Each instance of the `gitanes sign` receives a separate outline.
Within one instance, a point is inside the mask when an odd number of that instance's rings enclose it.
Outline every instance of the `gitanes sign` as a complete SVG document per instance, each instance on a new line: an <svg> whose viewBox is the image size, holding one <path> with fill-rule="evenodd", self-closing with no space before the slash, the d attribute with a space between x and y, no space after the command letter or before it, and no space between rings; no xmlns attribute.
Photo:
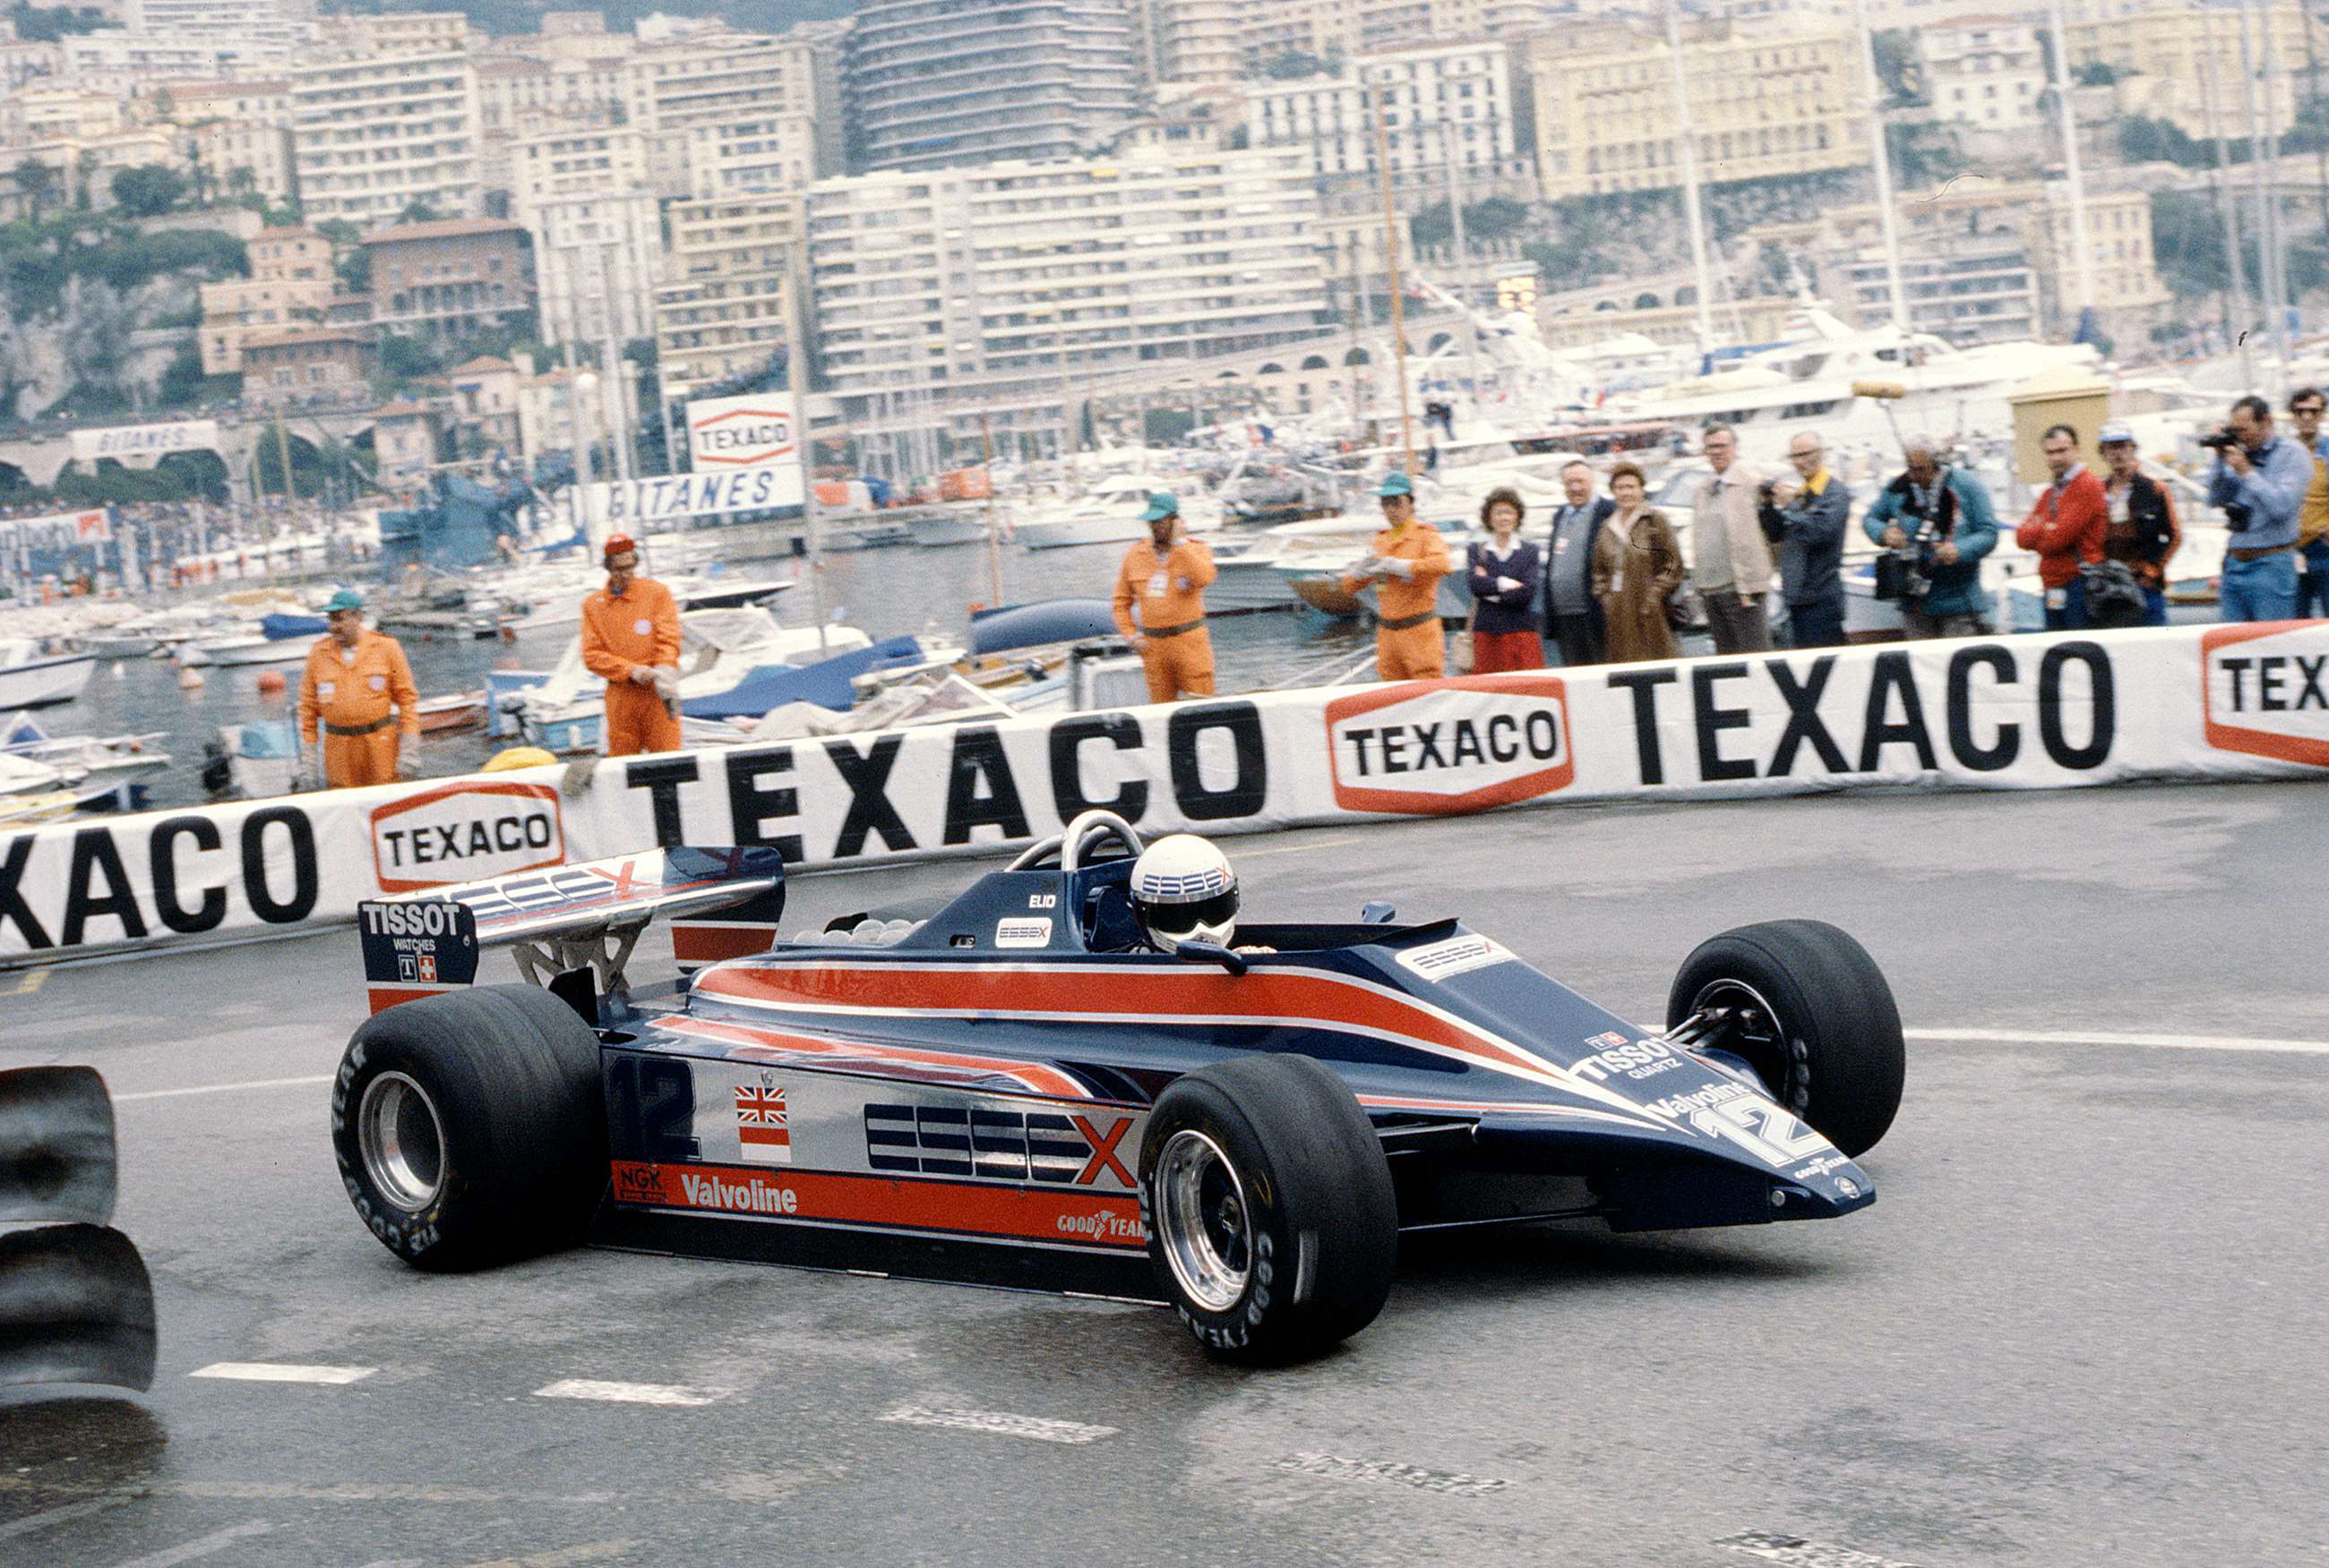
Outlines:
<svg viewBox="0 0 2329 1568"><path fill-rule="evenodd" d="M1584 801L1664 801L1838 792L1870 786L2040 790L2120 781L2329 777L2329 621L1955 640L1291 691L1109 711L797 739L604 761L569 794L556 768L63 822L0 833L0 964L51 959L75 951L220 940L348 920L367 897L680 845L775 845L793 867L830 867L1023 846L1094 806L1117 812L1147 836L1177 831L1223 833Z"/></svg>
<svg viewBox="0 0 2329 1568"><path fill-rule="evenodd" d="M790 393L758 393L741 397L694 399L686 406L693 465L700 474L780 465L797 468L799 457L794 408Z"/></svg>
<svg viewBox="0 0 2329 1568"><path fill-rule="evenodd" d="M674 525L688 518L802 506L803 481L797 466L780 465L633 480L593 483L583 486L584 505L595 535Z"/></svg>
<svg viewBox="0 0 2329 1568"><path fill-rule="evenodd" d="M216 423L212 420L192 420L104 428L84 428L73 430L71 439L75 459L87 465L106 458L123 460L140 457L150 459L173 453L217 448L219 439Z"/></svg>

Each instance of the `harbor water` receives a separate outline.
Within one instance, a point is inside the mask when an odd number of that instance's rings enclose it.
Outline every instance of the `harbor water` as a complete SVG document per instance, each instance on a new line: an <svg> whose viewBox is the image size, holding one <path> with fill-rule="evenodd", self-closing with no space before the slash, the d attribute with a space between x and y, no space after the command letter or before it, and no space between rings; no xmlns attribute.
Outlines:
<svg viewBox="0 0 2329 1568"><path fill-rule="evenodd" d="M200 779L203 746L223 726L291 715L300 665L208 669L199 689L180 690L175 667L166 660L147 657L106 662L76 702L38 711L36 718L53 734L162 733L174 766L147 784L151 805L194 804L205 799ZM953 645L963 643L972 605L986 603L991 594L987 553L980 545L934 548L897 546L827 554L821 569L825 611L877 638L907 634ZM1220 690L1227 694L1285 684L1323 666L1325 679L1362 658L1372 643L1363 625L1292 609L1215 618L1212 626ZM493 667L553 668L576 634L571 622L510 641L398 632L423 697L477 690ZM1110 544L1031 552L1005 547L1000 563L1004 604L1070 596L1108 597L1126 545ZM813 596L806 559L737 552L724 557L725 570L740 577L795 576L798 586L776 601L776 615L787 626L814 624ZM418 759L421 773L436 776L472 771L503 744L474 730L422 737ZM262 693L259 681L269 670L283 676L288 691ZM332 585L318 583L298 591L320 604Z"/></svg>

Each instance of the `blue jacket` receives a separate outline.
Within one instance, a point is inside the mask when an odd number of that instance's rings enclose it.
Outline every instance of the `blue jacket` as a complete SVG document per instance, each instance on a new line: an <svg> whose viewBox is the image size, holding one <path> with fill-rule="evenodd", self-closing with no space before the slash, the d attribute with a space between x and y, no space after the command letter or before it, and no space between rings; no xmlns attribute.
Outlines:
<svg viewBox="0 0 2329 1568"><path fill-rule="evenodd" d="M2233 549L2293 548L2298 535L2298 512L2314 475L2314 457L2296 440L2276 436L2261 453L2251 455L2252 470L2245 476L2236 474L2219 460L2210 474L2209 504L2221 510L2236 504L2246 509L2245 526L2235 529L2230 543Z"/></svg>
<svg viewBox="0 0 2329 1568"><path fill-rule="evenodd" d="M1485 542L1475 542L1468 547L1467 583L1476 605L1473 630L1491 634L1539 629L1532 606L1543 573L1537 548L1524 540L1517 540L1511 555L1500 562L1487 551ZM1495 586L1498 578L1511 578L1519 585L1514 590L1498 590Z"/></svg>
<svg viewBox="0 0 2329 1568"><path fill-rule="evenodd" d="M1884 487L1862 521L1863 530L1871 541L1881 544L1887 527L1897 524L1914 539L1923 524L1928 546L1946 537L1957 547L1959 560L1952 566L1932 565L1927 553L1925 570L1931 585L1919 609L1927 615L1990 615L1991 604L1979 581L1979 562L1995 548L1998 530L1990 498L1976 478L1962 469L1945 470L1938 519L1920 520L1914 510L1912 488L1905 472Z"/></svg>

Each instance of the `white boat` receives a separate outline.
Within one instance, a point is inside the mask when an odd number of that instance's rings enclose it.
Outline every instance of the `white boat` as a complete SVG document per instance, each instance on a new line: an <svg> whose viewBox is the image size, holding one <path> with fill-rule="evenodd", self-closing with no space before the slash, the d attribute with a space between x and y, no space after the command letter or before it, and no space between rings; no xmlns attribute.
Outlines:
<svg viewBox="0 0 2329 1568"><path fill-rule="evenodd" d="M154 632L124 626L117 628L96 629L84 633L77 639L82 650L100 659L137 658L150 655L160 646L160 637Z"/></svg>
<svg viewBox="0 0 2329 1568"><path fill-rule="evenodd" d="M47 793L61 790L65 782L62 772L54 766L26 758L0 754L0 796Z"/></svg>
<svg viewBox="0 0 2329 1568"><path fill-rule="evenodd" d="M27 714L20 714L0 728L0 759L16 759L56 769L71 781L105 789L168 771L172 758L158 747L168 737L166 732L107 737L52 735Z"/></svg>
<svg viewBox="0 0 2329 1568"><path fill-rule="evenodd" d="M47 652L39 640L27 637L0 638L0 709L32 708L71 701L84 690L94 671L98 656L83 651Z"/></svg>
<svg viewBox="0 0 2329 1568"><path fill-rule="evenodd" d="M271 639L260 634L248 632L189 642L178 652L179 662L185 666L244 667L301 662L305 659L317 634Z"/></svg>
<svg viewBox="0 0 2329 1568"><path fill-rule="evenodd" d="M983 502L978 508L951 507L917 513L905 519L904 527L912 544L919 548L942 548L985 541L991 526Z"/></svg>
<svg viewBox="0 0 2329 1568"><path fill-rule="evenodd" d="M1148 536L1148 525L1142 520L1149 493L1173 486L1149 474L1112 476L1079 499L1014 517L1012 537L1023 548L1032 550L1135 541ZM1189 533L1208 533L1221 526L1221 512L1217 501L1191 493L1180 497L1183 523Z"/></svg>
<svg viewBox="0 0 2329 1568"><path fill-rule="evenodd" d="M1959 348L1933 334L1884 326L1856 331L1821 309L1808 307L1793 318L1781 340L1709 374L1611 399L1599 412L1612 419L1664 420L1692 428L1720 422L1737 428L1742 455L1752 462L1777 462L1789 437L1801 430L1818 430L1834 448L1889 442L1895 422L1902 432L1923 431L1944 437L2013 427L2006 395L2043 371L2092 367L2099 357L2090 345L2017 342ZM1904 396L1887 404L1856 397L1853 386L1859 381L1896 383Z"/></svg>

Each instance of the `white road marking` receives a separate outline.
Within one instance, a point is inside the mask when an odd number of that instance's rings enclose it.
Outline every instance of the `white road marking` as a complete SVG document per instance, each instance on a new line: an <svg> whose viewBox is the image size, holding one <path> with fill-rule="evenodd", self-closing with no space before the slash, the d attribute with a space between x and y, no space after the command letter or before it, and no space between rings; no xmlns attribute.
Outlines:
<svg viewBox="0 0 2329 1568"><path fill-rule="evenodd" d="M2038 1031L1975 1028L1905 1029L1907 1038L1957 1042L2042 1045L2095 1045L2145 1048L2329 1056L2329 1042L2300 1039L2085 1030Z"/></svg>
<svg viewBox="0 0 2329 1568"><path fill-rule="evenodd" d="M1474 1497L1490 1495L1506 1488L1510 1483L1504 1479L1477 1477L1459 1472L1442 1472L1396 1461L1352 1460L1317 1452L1300 1452L1274 1461L1274 1469L1344 1479L1390 1482L1445 1495Z"/></svg>
<svg viewBox="0 0 2329 1568"><path fill-rule="evenodd" d="M903 1405L879 1417L882 1422L980 1432L1058 1443L1075 1444L1087 1443L1115 1435L1117 1428L1011 1413Z"/></svg>
<svg viewBox="0 0 2329 1568"><path fill-rule="evenodd" d="M1356 837L1347 835L1297 844L1259 849L1240 849L1237 855L1242 859L1271 855L1303 852L1314 850L1344 845L1360 841Z"/></svg>
<svg viewBox="0 0 2329 1568"><path fill-rule="evenodd" d="M333 1082L333 1075L250 1081L116 1094L110 1097L116 1103L244 1091L326 1084Z"/></svg>
<svg viewBox="0 0 2329 1568"><path fill-rule="evenodd" d="M379 1368L367 1366L342 1366L317 1365L222 1362L207 1365L190 1373L190 1376L259 1382L303 1383L328 1385L350 1385L373 1374Z"/></svg>
<svg viewBox="0 0 2329 1568"><path fill-rule="evenodd" d="M469 1564L467 1568L570 1568L574 1565L601 1562L621 1557L633 1552L643 1544L634 1538L594 1542L516 1558L502 1558Z"/></svg>
<svg viewBox="0 0 2329 1568"><path fill-rule="evenodd" d="M1714 1545L1759 1558L1788 1565L1792 1568L1917 1568L1917 1565L1846 1546L1815 1542L1782 1533L1753 1531L1715 1541Z"/></svg>
<svg viewBox="0 0 2329 1568"><path fill-rule="evenodd" d="M684 1406L708 1405L731 1397L731 1390L583 1379L564 1379L533 1391L536 1397Z"/></svg>
<svg viewBox="0 0 2329 1568"><path fill-rule="evenodd" d="M127 1561L119 1564L118 1568L169 1568L173 1565L212 1555L229 1549L244 1538L269 1533L272 1527L268 1522L254 1520L233 1526L161 1552Z"/></svg>
<svg viewBox="0 0 2329 1568"><path fill-rule="evenodd" d="M12 1538L32 1534L73 1519L136 1500L136 1496L131 1494L116 1494L67 1505L25 1516L0 1526L0 1539Z"/></svg>

